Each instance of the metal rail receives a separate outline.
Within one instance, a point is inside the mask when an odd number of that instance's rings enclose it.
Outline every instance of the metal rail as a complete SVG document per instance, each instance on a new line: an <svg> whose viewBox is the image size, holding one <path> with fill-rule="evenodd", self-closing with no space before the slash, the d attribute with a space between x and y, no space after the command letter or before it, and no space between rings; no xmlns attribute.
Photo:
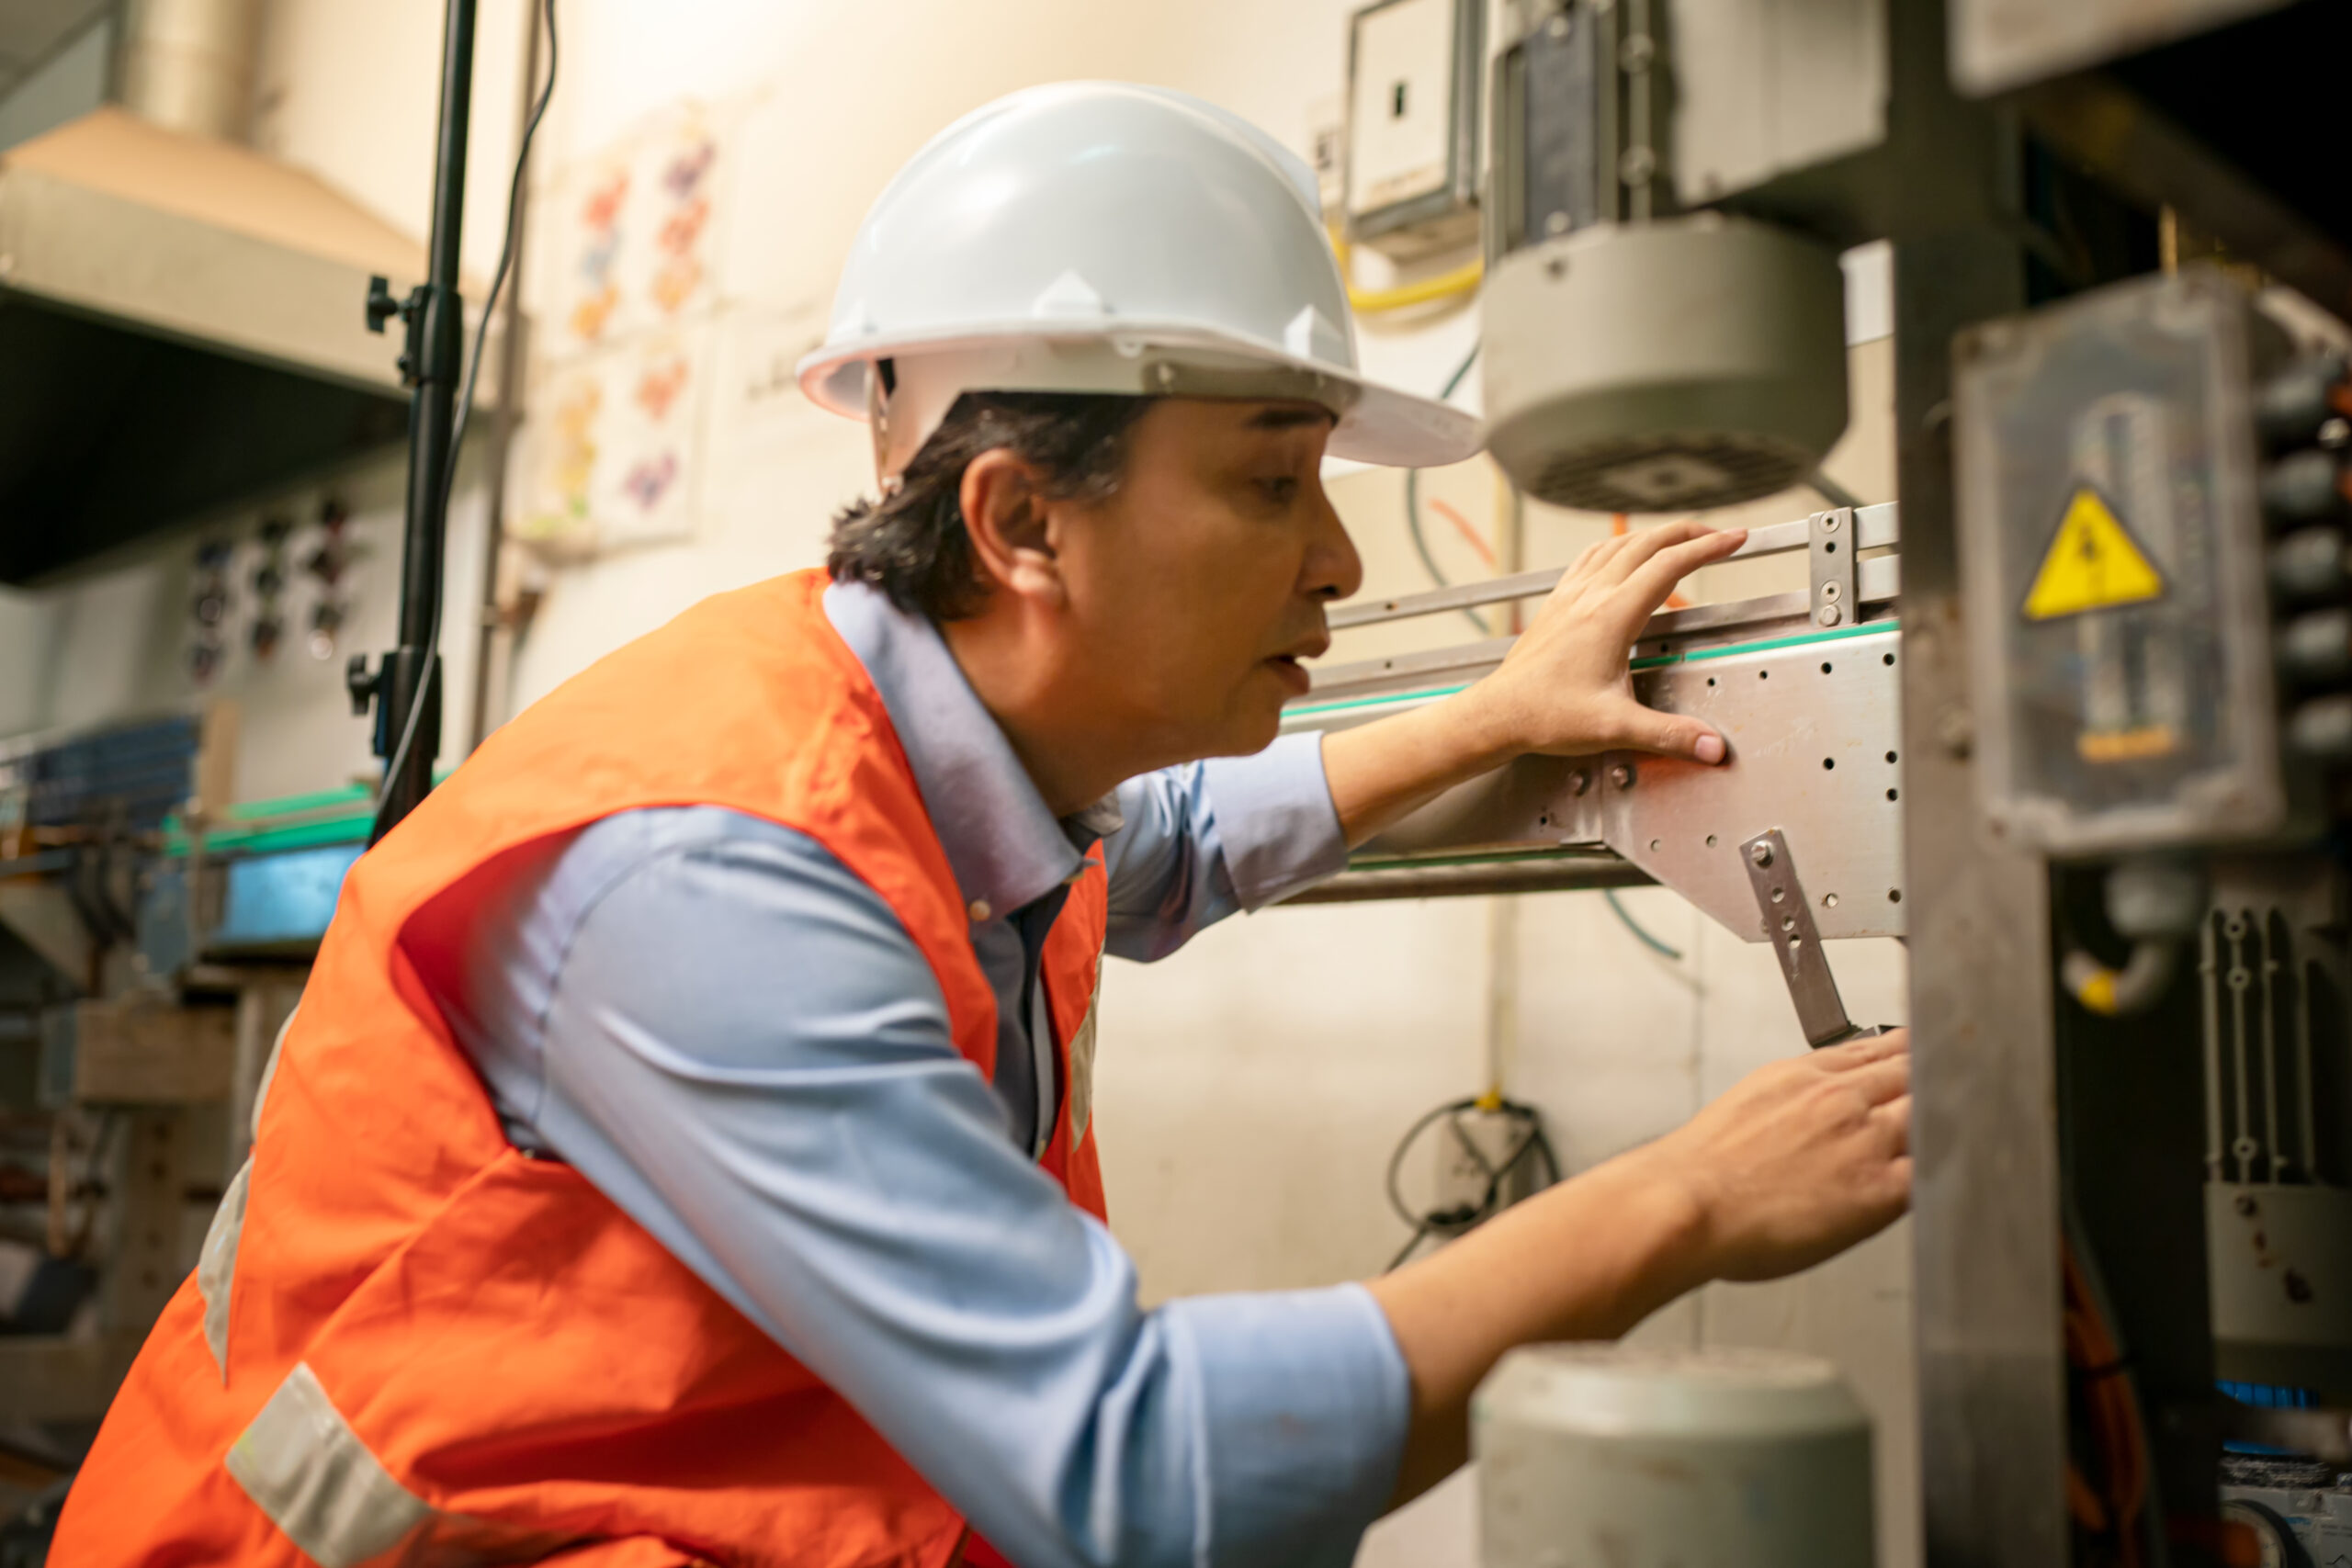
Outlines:
<svg viewBox="0 0 2352 1568"><path fill-rule="evenodd" d="M1328 625L1333 631L1538 596L1549 592L1566 570L1555 568L1341 607L1329 615ZM1805 550L1810 545L1810 518L1750 529L1748 538L1725 559L1734 560ZM1856 549L1867 549L1896 545L1900 538L1898 508L1892 502L1861 507L1855 512ZM1667 634L1688 623L1659 629ZM1701 611L1730 606L1697 606Z"/></svg>
<svg viewBox="0 0 2352 1568"><path fill-rule="evenodd" d="M1310 701L1329 700L1360 686L1422 676L1436 678L1487 668L1498 662L1517 638L1506 636L1423 651L1315 668ZM1804 621L1813 597L1805 590L1662 612L1646 623L1636 644L1637 664L1645 645L1657 644L1657 654L1665 656L1674 643L1697 636L1735 630L1773 621ZM1902 585L1900 558L1882 557L1859 563L1859 597L1865 607L1898 600ZM1417 602L1438 596L1422 594L1404 603L1417 605L1390 619L1461 607L1457 602L1423 607ZM1446 592L1464 592L1557 574L1532 573ZM1472 602L1486 603L1547 591L1540 587ZM1893 513L1892 506L1869 510Z"/></svg>

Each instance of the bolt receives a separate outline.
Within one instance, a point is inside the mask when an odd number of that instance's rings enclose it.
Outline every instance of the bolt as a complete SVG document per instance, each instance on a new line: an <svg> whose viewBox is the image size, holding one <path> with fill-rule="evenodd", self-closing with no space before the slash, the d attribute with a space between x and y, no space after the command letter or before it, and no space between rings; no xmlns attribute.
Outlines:
<svg viewBox="0 0 2352 1568"><path fill-rule="evenodd" d="M1757 841L1750 846L1749 856L1752 863L1759 868L1770 867L1773 863L1774 857L1772 848L1769 841Z"/></svg>
<svg viewBox="0 0 2352 1568"><path fill-rule="evenodd" d="M1655 42L1647 34L1635 34L1627 38L1621 46L1621 67L1629 73L1639 73L1647 69L1655 58Z"/></svg>
<svg viewBox="0 0 2352 1568"><path fill-rule="evenodd" d="M1635 770L1630 763L1621 763L1611 766L1609 774L1610 783L1615 787L1621 790L1632 787L1636 781Z"/></svg>
<svg viewBox="0 0 2352 1568"><path fill-rule="evenodd" d="M1627 149L1621 158L1621 177L1626 185L1641 185L1652 178L1657 169L1657 156L1650 147L1637 145Z"/></svg>
<svg viewBox="0 0 2352 1568"><path fill-rule="evenodd" d="M1587 771L1580 769L1573 773L1570 779L1570 786L1573 794L1580 797L1586 795L1590 787L1591 780L1590 775Z"/></svg>
<svg viewBox="0 0 2352 1568"><path fill-rule="evenodd" d="M1571 218L1567 212L1556 210L1547 215L1544 223L1544 229L1547 235L1556 236L1566 233L1571 226Z"/></svg>
<svg viewBox="0 0 2352 1568"><path fill-rule="evenodd" d="M1571 26L1569 17L1563 12L1553 16L1546 25L1546 33L1555 39L1563 39L1568 35Z"/></svg>
<svg viewBox="0 0 2352 1568"><path fill-rule="evenodd" d="M1832 627L1838 626L1843 618L1841 611L1834 605L1825 604L1816 611L1815 618L1817 625L1826 627Z"/></svg>
<svg viewBox="0 0 2352 1568"><path fill-rule="evenodd" d="M1955 705L1946 708L1939 715L1936 725L1937 738L1949 754L1955 758L1966 758L1973 749L1973 717L1966 708Z"/></svg>

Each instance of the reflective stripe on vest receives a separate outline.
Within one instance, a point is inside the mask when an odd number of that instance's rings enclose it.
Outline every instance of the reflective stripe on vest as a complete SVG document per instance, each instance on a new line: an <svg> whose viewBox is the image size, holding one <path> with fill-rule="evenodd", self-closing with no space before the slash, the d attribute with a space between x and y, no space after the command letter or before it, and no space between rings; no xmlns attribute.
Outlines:
<svg viewBox="0 0 2352 1568"><path fill-rule="evenodd" d="M205 1340L225 1387L227 1381L229 1316L236 1258L245 1218L254 1159L249 1154L239 1168L209 1226L199 1258L195 1284L205 1306L203 1324ZM252 1119L253 1137L258 1143L263 1110L285 1041L300 1010L299 1002L283 1021L266 1060L256 1090Z"/></svg>
<svg viewBox="0 0 2352 1568"><path fill-rule="evenodd" d="M1101 954L1098 951L1097 961L1098 980L1091 995L1081 1024L1067 1046L1068 1079L1067 1096L1070 1142L1074 1147L1084 1140L1091 1123L1091 1080L1096 1045L1098 1018L1102 987L1099 980Z"/></svg>
<svg viewBox="0 0 2352 1568"><path fill-rule="evenodd" d="M956 1050L985 1080L995 1065L996 1000L971 945L967 910L878 692L823 615L823 577L812 572L718 597L592 667L504 727L353 870L270 1078L251 1168L217 1217L204 1269L174 1299L130 1372L61 1515L54 1560L85 1568L232 1561L256 1568L514 1562L561 1551L600 1568L675 1568L688 1553L746 1568L945 1568L964 1532L955 1510L855 1410L573 1169L516 1154L474 1071L416 980L406 944L417 918L497 856L619 812L685 803L720 807L808 832L888 903L938 982ZM1038 1164L1090 1214L1102 1213L1085 1025L1106 923L1107 889L1098 850L1046 935L1038 963L1066 1107Z"/></svg>
<svg viewBox="0 0 2352 1568"><path fill-rule="evenodd" d="M409 1568L444 1564L537 1561L565 1544L563 1539L441 1511L404 1487L372 1453L338 1411L307 1362L297 1365L229 1450L224 1466L241 1487L300 1550L323 1568L353 1568L379 1559Z"/></svg>

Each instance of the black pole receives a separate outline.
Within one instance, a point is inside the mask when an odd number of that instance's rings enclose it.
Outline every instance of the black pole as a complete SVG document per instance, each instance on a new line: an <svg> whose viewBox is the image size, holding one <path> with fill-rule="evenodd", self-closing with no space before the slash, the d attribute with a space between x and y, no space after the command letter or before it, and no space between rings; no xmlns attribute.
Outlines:
<svg viewBox="0 0 2352 1568"><path fill-rule="evenodd" d="M446 21L427 280L403 301L393 301L385 280L376 279L367 310L377 331L396 313L408 326L401 370L413 391L398 647L370 673L363 655L355 658L349 677L356 707L363 713L373 699L376 754L387 760L387 774L371 844L402 818L428 792L441 739L441 670L435 644L441 618L456 404L463 366L463 310L458 271L477 0L449 0Z"/></svg>

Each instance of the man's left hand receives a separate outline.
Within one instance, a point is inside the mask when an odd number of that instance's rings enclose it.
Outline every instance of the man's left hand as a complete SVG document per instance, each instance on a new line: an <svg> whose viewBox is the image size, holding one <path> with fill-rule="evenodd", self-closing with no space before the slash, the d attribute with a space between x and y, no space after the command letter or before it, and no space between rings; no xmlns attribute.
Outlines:
<svg viewBox="0 0 2352 1568"><path fill-rule="evenodd" d="M1722 736L1701 719L1648 709L1634 698L1628 667L1631 651L1644 626L1690 572L1730 556L1747 539L1746 529L1711 530L1691 520L1607 538L1589 547L1571 565L1498 670L1461 697L1479 709L1480 725L1511 751L1578 754L1626 748L1717 764L1726 755Z"/></svg>

